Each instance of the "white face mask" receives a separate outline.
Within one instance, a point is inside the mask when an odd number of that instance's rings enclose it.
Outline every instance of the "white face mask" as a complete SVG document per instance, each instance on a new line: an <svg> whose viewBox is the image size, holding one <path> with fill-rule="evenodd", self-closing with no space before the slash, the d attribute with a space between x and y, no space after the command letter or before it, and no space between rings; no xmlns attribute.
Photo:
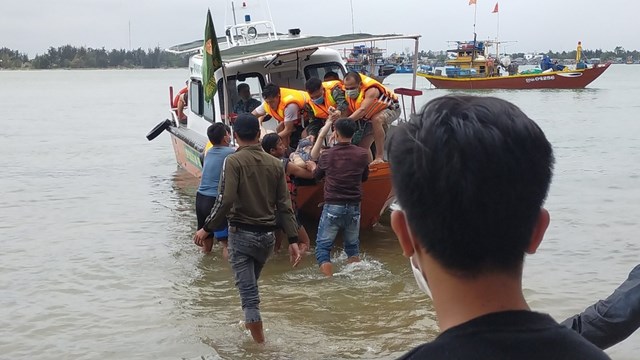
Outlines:
<svg viewBox="0 0 640 360"><path fill-rule="evenodd" d="M427 281L422 273L420 269L415 266L412 260L413 256L411 256L409 260L415 280L420 290L421 290L431 299L432 299L432 295Z"/></svg>

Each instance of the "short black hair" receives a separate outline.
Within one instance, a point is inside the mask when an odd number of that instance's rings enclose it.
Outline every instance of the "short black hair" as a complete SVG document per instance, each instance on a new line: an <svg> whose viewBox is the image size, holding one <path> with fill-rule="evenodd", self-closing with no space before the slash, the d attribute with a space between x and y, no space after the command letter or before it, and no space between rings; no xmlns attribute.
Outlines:
<svg viewBox="0 0 640 360"><path fill-rule="evenodd" d="M237 92L239 93L244 90L250 90L250 88L249 84L245 83L242 83L237 86Z"/></svg>
<svg viewBox="0 0 640 360"><path fill-rule="evenodd" d="M219 122L213 124L208 127L207 131L207 135L210 142L214 145L219 145L222 141L225 135L230 132L230 127L223 123Z"/></svg>
<svg viewBox="0 0 640 360"><path fill-rule="evenodd" d="M263 89L262 95L263 99L272 98L276 97L280 95L280 88L278 85L271 83L267 83Z"/></svg>
<svg viewBox="0 0 640 360"><path fill-rule="evenodd" d="M318 78L310 78L310 79L306 81L305 86L306 91L310 93L314 92L322 88L322 81Z"/></svg>
<svg viewBox="0 0 640 360"><path fill-rule="evenodd" d="M260 132L260 127L258 118L250 114L241 114L236 118L234 122L233 127L234 132L239 139L246 141L250 141L255 140Z"/></svg>
<svg viewBox="0 0 640 360"><path fill-rule="evenodd" d="M323 81L329 81L336 80L340 80L339 74L333 71L326 72L323 78Z"/></svg>
<svg viewBox="0 0 640 360"><path fill-rule="evenodd" d="M483 273L501 271L511 273L520 269L534 228L551 182L554 160L552 148L541 129L516 106L504 100L492 97L460 96L444 96L432 100L424 106L418 116L399 126L387 144L393 184L399 204L405 212L410 227L425 249L446 268L459 276L473 277Z"/></svg>
<svg viewBox="0 0 640 360"><path fill-rule="evenodd" d="M346 80L349 78L350 78L356 81L357 84L360 84L362 80L360 75L358 72L352 71L350 71L345 75L344 80Z"/></svg>
<svg viewBox="0 0 640 360"><path fill-rule="evenodd" d="M276 133L269 133L264 136L261 142L262 147L265 152L270 154L271 150L275 149L279 140L281 139L280 136Z"/></svg>
<svg viewBox="0 0 640 360"><path fill-rule="evenodd" d="M353 120L346 118L341 118L334 123L334 127L337 132L343 137L347 139L351 139L357 129L357 125Z"/></svg>

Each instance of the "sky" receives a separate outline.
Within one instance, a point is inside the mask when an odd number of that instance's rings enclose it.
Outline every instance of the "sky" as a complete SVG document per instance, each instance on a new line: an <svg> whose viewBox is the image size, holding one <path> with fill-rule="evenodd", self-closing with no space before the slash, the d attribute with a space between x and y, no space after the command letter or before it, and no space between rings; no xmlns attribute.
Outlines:
<svg viewBox="0 0 640 360"><path fill-rule="evenodd" d="M390 1L368 0L236 0L237 17L240 22L245 11L249 12L254 20L267 20L269 6L277 30L284 33L290 28L300 28L305 35L338 35L352 32L352 13L355 31L377 34L397 33L421 35L420 50L442 50L448 48L447 40L471 40L473 36L474 10L477 10L476 29L479 39L495 38L499 28L499 39L506 42L503 46L506 53L574 50L578 40L582 42L584 49L612 50L618 46L631 50L640 50L640 39L637 16L640 11L640 2L629 0L611 0L604 2L592 0L500 0L498 14L492 13L496 0L477 0L477 5L468 5L469 0L400 0ZM65 0L55 1L29 0L16 1L0 0L0 46L26 53L31 57L45 52L51 46L69 45L111 49L129 49L129 33L132 48L165 48L173 45L203 38L207 7L211 9L218 37L222 35L225 23L232 24L231 1L221 0ZM376 44L392 53L414 48L412 42L408 40ZM241 9L244 1L246 9Z"/></svg>

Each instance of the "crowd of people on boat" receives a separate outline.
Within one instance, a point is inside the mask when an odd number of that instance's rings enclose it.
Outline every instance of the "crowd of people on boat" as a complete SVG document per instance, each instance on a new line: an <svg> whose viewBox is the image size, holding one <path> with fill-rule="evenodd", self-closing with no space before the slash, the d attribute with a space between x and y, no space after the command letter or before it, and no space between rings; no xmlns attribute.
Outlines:
<svg viewBox="0 0 640 360"><path fill-rule="evenodd" d="M602 300L560 324L547 315L531 311L522 292L523 256L535 253L542 240L550 219L544 205L553 172L554 153L542 130L514 105L492 97L446 96L430 101L416 118L399 125L395 135L385 140L397 199L390 221L419 288L432 299L441 333L435 340L409 351L402 359L442 358L607 359L604 349L625 339L640 326L640 266L633 269L628 278L609 298ZM331 253L337 233L342 231L348 263L360 261L359 236L362 183L368 179L370 167L384 161L385 129L401 115L395 94L378 82L359 73L349 73L342 79L308 79L304 91L267 84L262 90L263 102L251 101L249 88L241 84L237 89L244 92L231 128L221 123L212 124L206 134L213 145L205 155L201 182L196 199L198 228L193 241L209 253L217 240L234 273L247 328L256 342L265 342L257 281L268 258L287 241L290 262L294 268L313 245L296 211L294 178L324 180L324 202L315 242L316 264L323 275L332 277ZM262 125L270 117L279 123L274 133L265 133ZM239 148L231 149L232 135Z"/></svg>

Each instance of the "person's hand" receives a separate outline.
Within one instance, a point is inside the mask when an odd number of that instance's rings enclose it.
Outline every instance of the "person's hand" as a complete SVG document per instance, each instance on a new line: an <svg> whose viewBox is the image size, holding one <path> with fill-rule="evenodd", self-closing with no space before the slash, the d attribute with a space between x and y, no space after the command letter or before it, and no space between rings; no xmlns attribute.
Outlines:
<svg viewBox="0 0 640 360"><path fill-rule="evenodd" d="M309 171L314 172L317 166L317 165L314 161L310 160L309 160L307 161L306 162L306 167Z"/></svg>
<svg viewBox="0 0 640 360"><path fill-rule="evenodd" d="M193 240L194 238L194 244L201 247L204 246L204 240L208 237L209 233L207 232L202 228L195 233Z"/></svg>
<svg viewBox="0 0 640 360"><path fill-rule="evenodd" d="M290 262L294 268L299 264L302 259L302 255L299 248L298 243L293 243L289 245L289 248Z"/></svg>

